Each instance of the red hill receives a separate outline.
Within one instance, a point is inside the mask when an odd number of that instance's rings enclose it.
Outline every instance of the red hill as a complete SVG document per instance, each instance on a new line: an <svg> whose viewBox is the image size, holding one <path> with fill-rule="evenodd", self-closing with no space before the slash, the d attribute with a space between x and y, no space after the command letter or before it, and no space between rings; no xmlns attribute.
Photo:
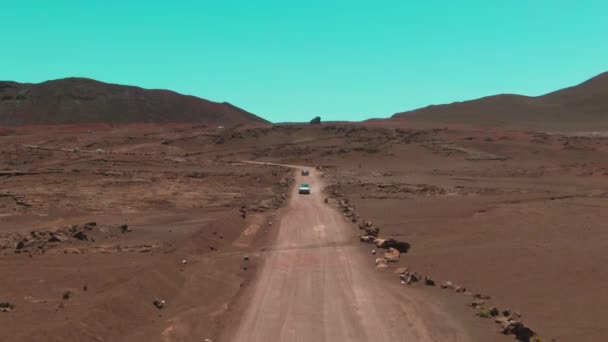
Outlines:
<svg viewBox="0 0 608 342"><path fill-rule="evenodd" d="M267 123L267 121L228 103L218 103L166 90L149 90L136 87L110 84L83 78L68 78L35 84L23 84L12 82L0 82L0 126L99 123L195 123L214 125L232 126L246 124Z"/></svg>
<svg viewBox="0 0 608 342"><path fill-rule="evenodd" d="M576 86L553 92L542 96L532 97L517 95L500 95L487 97L475 100L442 105L431 106L412 111L395 114L392 119L415 123L438 124L460 124L503 127L517 129L563 130L608 130L608 73L604 73Z"/></svg>

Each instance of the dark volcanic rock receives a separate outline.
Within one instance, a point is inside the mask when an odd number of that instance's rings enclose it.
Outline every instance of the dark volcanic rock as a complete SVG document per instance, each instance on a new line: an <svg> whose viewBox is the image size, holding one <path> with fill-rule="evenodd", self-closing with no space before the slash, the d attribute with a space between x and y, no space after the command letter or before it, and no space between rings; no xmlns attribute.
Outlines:
<svg viewBox="0 0 608 342"><path fill-rule="evenodd" d="M379 228L375 227L365 228L365 233L366 235L371 236L377 237L379 233Z"/></svg>
<svg viewBox="0 0 608 342"><path fill-rule="evenodd" d="M66 236L61 234L53 233L52 232L50 239L49 237L48 242L64 242L68 240L69 238Z"/></svg>
<svg viewBox="0 0 608 342"><path fill-rule="evenodd" d="M384 242L383 248L394 248L397 250L401 253L407 253L411 247L409 243L397 241L393 239L389 239Z"/></svg>
<svg viewBox="0 0 608 342"><path fill-rule="evenodd" d="M515 335L516 339L520 341L524 341L527 342L531 340L536 334L533 330L526 326L522 322L511 320L504 322L503 329L503 334L508 335Z"/></svg>
<svg viewBox="0 0 608 342"><path fill-rule="evenodd" d="M73 234L73 237L79 240L84 241L88 240L88 238L86 234L82 231L77 231L77 232Z"/></svg>
<svg viewBox="0 0 608 342"><path fill-rule="evenodd" d="M15 306L14 305L14 304L7 302L0 302L0 312L9 312L13 310Z"/></svg>
<svg viewBox="0 0 608 342"><path fill-rule="evenodd" d="M16 250L20 250L24 248L25 247L25 243L24 240L19 240L21 241L18 241L15 248Z"/></svg>

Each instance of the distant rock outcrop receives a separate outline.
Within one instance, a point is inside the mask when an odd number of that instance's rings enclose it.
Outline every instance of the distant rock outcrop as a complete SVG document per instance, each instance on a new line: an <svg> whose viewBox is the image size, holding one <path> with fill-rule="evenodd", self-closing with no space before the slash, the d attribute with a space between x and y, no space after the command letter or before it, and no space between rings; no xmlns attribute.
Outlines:
<svg viewBox="0 0 608 342"><path fill-rule="evenodd" d="M310 123L311 124L320 124L321 122L321 117L319 116L317 116L311 120Z"/></svg>
<svg viewBox="0 0 608 342"><path fill-rule="evenodd" d="M119 124L124 123L193 123L227 127L245 124L269 123L263 119L230 104L213 102L192 96L188 96L165 90L146 90L138 87L110 84L83 78L68 78L35 84L24 84L0 81L0 126L97 123Z"/></svg>

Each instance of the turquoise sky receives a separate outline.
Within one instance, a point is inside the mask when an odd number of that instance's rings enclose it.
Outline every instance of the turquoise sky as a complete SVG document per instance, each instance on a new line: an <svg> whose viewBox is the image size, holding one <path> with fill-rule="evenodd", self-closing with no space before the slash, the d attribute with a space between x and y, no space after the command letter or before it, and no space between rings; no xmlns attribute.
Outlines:
<svg viewBox="0 0 608 342"><path fill-rule="evenodd" d="M320 114L324 119L359 120L371 117L385 117L397 112L424 106L508 92L535 95L578 83L608 69L608 1L513 0L507 1L316 1L258 1L254 0L182 1L81 1L0 0L0 79L31 82L74 76L88 77L108 82L136 85L149 88L166 88L216 101L227 101L274 121L302 121Z"/></svg>

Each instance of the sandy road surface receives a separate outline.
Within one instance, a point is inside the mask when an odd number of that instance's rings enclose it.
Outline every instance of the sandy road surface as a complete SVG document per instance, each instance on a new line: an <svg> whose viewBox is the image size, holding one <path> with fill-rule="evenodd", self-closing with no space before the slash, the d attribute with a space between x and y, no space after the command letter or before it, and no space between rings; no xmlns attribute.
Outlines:
<svg viewBox="0 0 608 342"><path fill-rule="evenodd" d="M456 322L442 313L439 307L428 298L423 298L402 287L397 280L389 282L375 274L372 257L362 253L355 238L355 232L339 213L324 203L321 191L323 186L317 172L312 169L309 177L301 177L298 172L297 184L306 182L311 185L312 195L298 195L296 187L286 212L281 221L275 246L267 258L255 284L247 307L231 340L238 341L470 341L468 337Z"/></svg>

